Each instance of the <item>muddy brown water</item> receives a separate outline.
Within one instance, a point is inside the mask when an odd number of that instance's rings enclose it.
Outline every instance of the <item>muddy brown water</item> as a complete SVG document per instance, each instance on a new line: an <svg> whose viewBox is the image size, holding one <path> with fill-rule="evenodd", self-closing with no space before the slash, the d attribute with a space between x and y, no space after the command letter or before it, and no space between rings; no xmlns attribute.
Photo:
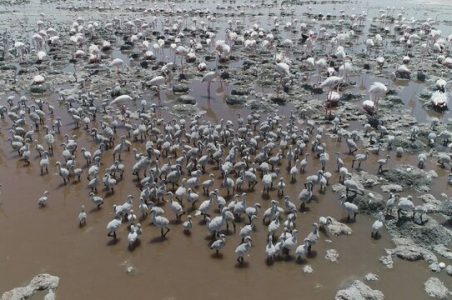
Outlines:
<svg viewBox="0 0 452 300"><path fill-rule="evenodd" d="M0 181L3 186L0 210L0 224L2 239L0 250L0 268L2 272L0 290L6 290L20 285L38 273L47 272L61 277L61 284L57 292L59 299L123 299L128 296L137 299L257 299L286 298L331 299L338 288L355 279L360 279L369 272L377 273L381 280L368 284L373 288L382 290L388 299L426 299L422 284L431 274L425 262L408 262L395 259L395 268L389 271L378 261L378 257L385 254L384 249L393 247L388 234L383 231L381 240L370 239L370 229L373 219L365 215L359 215L356 222L349 224L353 230L352 236L328 237L322 233L319 241L313 248L315 253L301 264L296 263L291 259L283 259L270 265L265 262L266 227L257 221L257 231L253 236L253 246L243 267L236 264L234 249L240 242L238 235L229 235L221 257L216 257L208 247L207 230L194 219L193 235L187 236L182 233L181 225L173 224L166 240L160 240L159 230L150 225L150 219L142 221L144 231L139 246L131 253L127 248L127 229L123 225L118 233L119 241L115 244L106 235L105 225L113 218L112 204L124 202L128 193L138 197L139 191L130 170L134 158L128 151L122 157L127 168L124 180L120 181L113 195L99 189L99 194L105 197L105 203L102 209L96 210L88 198L85 174L81 183L62 184L61 178L55 174L54 161L61 158L59 149L51 160L50 175L40 176L37 157L33 158L31 166L25 167L22 161L18 161L16 152L12 152L3 133L0 154ZM310 232L312 223L317 221L319 216L329 215L340 220L345 220L336 195L329 190L323 196L316 190L316 199L309 206L309 211L298 214L297 225L300 240ZM320 167L317 159L313 159L307 170L295 184L288 184L287 193L294 202L306 175L314 174ZM253 192L248 193L248 205L259 201L265 211L271 199L277 199L276 191L272 191L269 197L261 194L262 187L259 183ZM65 117L66 121L62 131L78 135L79 147L84 146L93 151L96 147L87 137L83 129L74 130L72 125ZM81 204L85 204L88 209L88 225L82 229L78 227L77 215ZM443 183L447 174L439 170L438 185L433 194L444 192L450 194L451 189ZM50 192L48 206L44 209L37 209L36 202L46 188ZM324 260L326 250L335 248L341 256L336 264ZM376 173L375 155L362 165L365 171ZM340 148L340 152L347 152L345 145L330 141L327 146L330 150ZM111 153L106 153L102 167L108 167L112 162ZM303 274L303 268L307 263L315 269L312 274ZM216 165L210 165L207 172L213 172L220 178ZM404 157L396 163L413 163L413 158ZM333 158L327 165L327 170L334 170L335 163ZM230 110L221 114L232 116L241 110ZM438 275L446 284L452 281L443 274ZM128 265L136 269L131 275L126 272ZM282 174L288 174L285 165L280 165ZM137 143L137 148L143 152L144 144ZM166 216L173 219L168 206ZM350 166L351 158L346 156L346 163ZM220 189L221 179L214 185ZM2 128L6 126L7 121L1 121ZM335 174L332 183L338 182ZM433 163L428 168L437 168ZM240 222L238 229L245 224Z"/></svg>
<svg viewBox="0 0 452 300"><path fill-rule="evenodd" d="M0 198L0 291L5 291L28 282L34 275L45 272L59 276L62 280L56 294L59 299L261 299L332 299L337 290L355 279L361 279L369 272L376 273L381 280L369 283L372 288L381 290L388 299L426 299L423 284L430 276L438 276L448 287L452 287L452 280L443 273L435 274L428 270L426 261L408 262L395 258L394 269L388 270L377 259L385 253L384 249L394 247L385 230L379 240L370 239L370 229L374 218L359 214L356 222L349 224L354 233L350 236L332 237L321 233L319 241L313 248L313 255L297 265L293 259L281 259L268 266L265 261L266 227L258 220L252 248L242 267L236 264L234 249L240 242L238 235L229 234L221 257L214 256L209 247L206 228L195 217L193 232L190 236L184 235L180 224L172 224L167 240L161 240L159 230L150 224L150 219L143 220L143 233L140 245L132 252L127 249L127 228L123 225L118 233L119 241L113 244L106 234L106 225L113 217L112 205L124 202L128 194L134 194L136 214L139 191L130 170L133 160L132 153L125 152L122 157L126 166L125 178L120 181L113 194L105 193L99 184L99 194L106 200L101 210L94 208L88 197L86 167L80 183L63 184L54 166L56 160L61 160L61 148L57 147L49 169L49 175L39 176L39 157L33 157L31 166L24 166L8 143L6 130L10 125L8 120L0 120L0 182L3 186ZM237 112L245 116L251 112L247 107L232 108L224 103L224 98L230 91L230 87L212 83L211 99L206 99L205 86L196 80L191 83L191 94L197 97L199 107L206 111L205 117L217 123L221 118L235 120ZM318 221L319 216L330 216L345 222L344 214L334 193L329 188L323 196L316 190L316 199L308 206L310 210L298 214L297 225L299 243L310 232L312 223ZM69 116L58 107L55 97L50 97L50 101L57 109L56 115L61 115L65 124L57 146L65 133L78 135L79 149L83 146L93 152L97 147L83 129L74 130ZM410 102L424 87L411 82L401 93L404 103L419 120L428 121L430 116L440 116L425 111L418 101ZM435 169L439 175L432 185L432 194L439 198L441 193L452 194L452 189L446 182L448 172L429 162L426 169ZM295 203L305 177L319 170L319 161L313 158L305 172L294 185L287 182L287 193ZM259 183L253 192L248 193L248 206L259 201L264 212L272 199L277 199L276 190L271 191L269 196L261 195L262 187ZM86 205L88 214L88 225L79 229L77 217L81 203ZM363 165L363 171L377 174L377 156L373 155ZM46 208L38 210L36 202L45 189L49 191L49 202ZM323 258L327 249L336 249L340 256L338 263L329 262ZM337 151L347 152L344 144L328 141L327 148L331 154ZM405 155L393 160L398 164L415 164L415 157ZM363 76L352 79L366 88L374 78ZM278 108L278 114L287 116L294 107L289 105ZM109 151L103 160L101 172L113 162ZM207 173L213 172L218 179L215 186L220 188L219 172L214 165L210 165ZM162 99L167 107L173 103L174 97L163 95ZM310 264L315 271L311 274L304 274L303 266ZM326 170L336 169L332 154ZM166 217L174 219L170 209L166 206ZM144 144L136 143L135 147L144 153ZM287 178L286 165L280 165L281 172ZM126 269L132 265L136 271L128 275ZM419 16L413 6L409 6L410 13ZM347 166L351 166L351 157L345 156ZM162 115L166 118L173 118L163 110ZM335 173L330 184L338 182ZM314 12L328 7L314 7ZM83 165L83 159L78 157L78 165ZM243 226L243 222L238 224L238 230ZM37 4L42 10L46 5ZM114 57L123 57L117 52ZM369 7L369 2L361 7ZM381 7L370 6L375 10ZM123 133L120 128L118 136Z"/></svg>

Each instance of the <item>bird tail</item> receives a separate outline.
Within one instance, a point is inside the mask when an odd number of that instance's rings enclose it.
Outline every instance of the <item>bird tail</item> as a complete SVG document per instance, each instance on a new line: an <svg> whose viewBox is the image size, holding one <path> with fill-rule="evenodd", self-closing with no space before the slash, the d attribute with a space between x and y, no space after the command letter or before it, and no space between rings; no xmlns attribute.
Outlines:
<svg viewBox="0 0 452 300"><path fill-rule="evenodd" d="M203 213L199 210L198 209L195 213L195 215L196 217L201 215Z"/></svg>

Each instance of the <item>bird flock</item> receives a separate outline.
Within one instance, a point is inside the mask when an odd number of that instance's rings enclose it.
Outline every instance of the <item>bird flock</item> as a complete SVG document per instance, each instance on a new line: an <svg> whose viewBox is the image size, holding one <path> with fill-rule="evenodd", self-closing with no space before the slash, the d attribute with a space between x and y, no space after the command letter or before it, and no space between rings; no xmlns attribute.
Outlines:
<svg viewBox="0 0 452 300"><path fill-rule="evenodd" d="M91 206L97 210L110 210L113 218L105 225L107 237L117 241L122 228L127 228L127 247L133 252L145 235L158 229L161 239L170 242L172 231L180 230L192 238L210 236L209 248L219 255L232 235L241 238L234 252L238 265L255 251L265 251L268 262L292 255L297 261L307 260L320 237L333 223L332 216L317 216L307 237L300 237L300 220L317 201L334 201L347 222L356 222L361 209L354 199L366 196L364 188L355 175L365 169L380 176L391 169L392 160L405 155L404 149L395 143L395 133L378 120L382 103L392 86L376 80L365 90L369 98L355 105L370 118L358 130L346 130L341 115L333 112L358 70L353 56L366 55L380 70L389 63L383 49L388 42L396 41L403 55L399 62L389 59L395 67L391 75L398 80L409 80L413 74L410 68L414 60L436 60L443 71L452 67L452 36L444 37L434 26L434 20L409 20L392 8L383 9L375 21L383 31L362 42L363 52L353 52L367 14L350 15L341 10L338 17L339 28L332 31L323 26L330 20L325 16L317 17L320 27L302 22L302 16L292 16L287 19L272 16L270 29L257 24L241 24L240 19L231 19L222 34L211 31L215 18L214 14L197 12L197 18L182 18L183 13L172 4L166 9L154 7L147 12L159 16L124 20L115 17L110 20L86 21L80 16L68 27L56 29L48 17L42 14L31 37L16 40L8 53L20 64L48 64L52 62L50 52L60 51L64 45L71 44L70 60L75 67L104 64L115 84L111 89L111 99L105 100L90 93L90 77L74 71L75 85L80 87L80 94L59 95L57 103L34 96L9 96L0 113L12 153L16 153L24 168L39 168L41 176L59 176L63 185L77 184L87 189L78 214L78 225L83 227L90 222ZM197 72L209 100L213 82L224 84L229 75L221 66L228 63L237 52L250 54L259 51L271 53L275 93L281 95L303 80L325 93L325 123L291 113L285 116L274 113L239 114L232 120L211 121L201 114L177 118L164 113L159 105L161 94L190 72ZM157 60L155 71L148 79L136 79L135 89L154 89L154 102L144 100L137 103L138 95L122 93L133 68L121 58L113 58L109 53L114 46L110 41L115 34L124 39L124 45L141 59L143 68ZM439 120L433 119L426 135L415 125L410 129L409 138L412 142L425 139L430 147L443 147L440 153L421 153L417 156L419 169L436 158L439 167L451 169L452 134L449 130L437 131ZM411 195L404 196L393 193L369 230L370 238L378 238L387 218L409 218L422 224L426 209L416 206ZM448 108L447 81L440 77L435 83L430 103L437 110ZM257 222L262 222L267 230L265 249L253 249ZM117 193L126 181L135 183L122 203L113 203L105 196ZM31 81L31 86L46 86L50 77L36 69ZM36 202L41 209L51 205L53 200L48 188ZM293 31L302 38L281 39L280 30L287 34ZM296 50L303 53L302 63L295 65ZM336 194L329 193L334 183L344 188ZM208 53L214 58L203 62L200 53ZM179 17L166 17L172 8ZM275 5L262 0L263 5ZM452 184L451 174L447 183Z"/></svg>

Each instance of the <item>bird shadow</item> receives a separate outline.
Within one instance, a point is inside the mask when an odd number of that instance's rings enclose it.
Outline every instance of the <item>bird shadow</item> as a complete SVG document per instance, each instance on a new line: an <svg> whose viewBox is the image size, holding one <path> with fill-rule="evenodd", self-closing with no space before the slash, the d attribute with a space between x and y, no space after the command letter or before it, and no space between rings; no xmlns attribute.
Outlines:
<svg viewBox="0 0 452 300"><path fill-rule="evenodd" d="M305 206L305 207L299 209L299 211L303 213L308 212L311 210L309 207Z"/></svg>
<svg viewBox="0 0 452 300"><path fill-rule="evenodd" d="M141 242L142 241L138 240L133 245L128 247L128 251L131 252L135 251L137 247L138 248L141 244Z"/></svg>
<svg viewBox="0 0 452 300"><path fill-rule="evenodd" d="M307 262L307 260L302 258L297 258L299 259L295 259L295 263L299 265L305 265Z"/></svg>
<svg viewBox="0 0 452 300"><path fill-rule="evenodd" d="M235 268L240 269L245 269L249 268L249 263L245 261L241 263L237 262L235 265Z"/></svg>
<svg viewBox="0 0 452 300"><path fill-rule="evenodd" d="M96 208L92 208L89 212L90 214L94 213L99 212L101 208L100 208L94 207Z"/></svg>
<svg viewBox="0 0 452 300"><path fill-rule="evenodd" d="M313 250L311 252L307 254L307 257L312 258L318 257L316 256L318 255L317 251Z"/></svg>
<svg viewBox="0 0 452 300"><path fill-rule="evenodd" d="M269 192L268 194L266 193L262 193L261 197L262 197L263 200L270 200L270 197L271 199Z"/></svg>
<svg viewBox="0 0 452 300"><path fill-rule="evenodd" d="M190 237L192 235L191 231L187 230L184 230L183 233L185 236Z"/></svg>
<svg viewBox="0 0 452 300"><path fill-rule="evenodd" d="M398 227L400 227L407 222L412 220L412 219L405 216L402 216L397 220L396 225Z"/></svg>
<svg viewBox="0 0 452 300"><path fill-rule="evenodd" d="M209 234L210 235L206 235L204 238L204 240L212 242L210 243L209 242L209 246L210 248L210 244L213 243L215 241L215 237L211 237L213 236Z"/></svg>
<svg viewBox="0 0 452 300"><path fill-rule="evenodd" d="M381 234L377 232L378 233L374 234L372 238L375 240L379 240L383 237L382 236Z"/></svg>
<svg viewBox="0 0 452 300"><path fill-rule="evenodd" d="M55 189L56 190L63 188L67 186L68 185L63 182L62 182L58 185L57 186Z"/></svg>
<svg viewBox="0 0 452 300"><path fill-rule="evenodd" d="M385 220L389 221L387 220L392 220L397 219L392 215L387 215L385 216Z"/></svg>
<svg viewBox="0 0 452 300"><path fill-rule="evenodd" d="M293 256L289 255L285 255L283 259L285 262L290 262L294 261L295 258Z"/></svg>
<svg viewBox="0 0 452 300"><path fill-rule="evenodd" d="M217 253L215 252L213 253L209 256L213 259L222 260L224 257L225 256L221 253Z"/></svg>
<svg viewBox="0 0 452 300"><path fill-rule="evenodd" d="M153 238L152 238L149 243L152 244L162 243L163 242L167 240L167 238L166 237L158 236Z"/></svg>
<svg viewBox="0 0 452 300"><path fill-rule="evenodd" d="M198 223L198 225L206 225L207 223L207 221L203 219L201 219Z"/></svg>
<svg viewBox="0 0 452 300"><path fill-rule="evenodd" d="M340 222L347 224L351 224L356 223L356 222L357 221L352 218L351 218L344 217L340 219Z"/></svg>
<svg viewBox="0 0 452 300"><path fill-rule="evenodd" d="M105 191L104 198L109 198L113 196L114 196L114 192L113 191L109 191L103 190Z"/></svg>
<svg viewBox="0 0 452 300"><path fill-rule="evenodd" d="M107 246L113 246L119 243L120 239L118 238L116 239L111 239L107 242Z"/></svg>
<svg viewBox="0 0 452 300"><path fill-rule="evenodd" d="M448 218L450 219L443 221L445 222L440 223L445 227L451 229L452 229L452 218Z"/></svg>
<svg viewBox="0 0 452 300"><path fill-rule="evenodd" d="M267 258L265 261L265 262L267 266L271 266L274 265L274 261L275 263L274 259L270 258Z"/></svg>

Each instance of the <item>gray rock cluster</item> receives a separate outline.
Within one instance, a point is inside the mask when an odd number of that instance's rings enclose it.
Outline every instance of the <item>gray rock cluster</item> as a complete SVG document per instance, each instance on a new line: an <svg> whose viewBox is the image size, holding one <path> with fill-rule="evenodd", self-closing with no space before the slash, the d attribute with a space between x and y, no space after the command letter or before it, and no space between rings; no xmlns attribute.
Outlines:
<svg viewBox="0 0 452 300"><path fill-rule="evenodd" d="M45 300L51 300L55 299L55 291L59 285L59 277L48 274L39 274L32 279L29 284L23 287L18 287L4 293L2 296L1 300L9 300L26 299L32 296L38 291L47 291L45 298Z"/></svg>

